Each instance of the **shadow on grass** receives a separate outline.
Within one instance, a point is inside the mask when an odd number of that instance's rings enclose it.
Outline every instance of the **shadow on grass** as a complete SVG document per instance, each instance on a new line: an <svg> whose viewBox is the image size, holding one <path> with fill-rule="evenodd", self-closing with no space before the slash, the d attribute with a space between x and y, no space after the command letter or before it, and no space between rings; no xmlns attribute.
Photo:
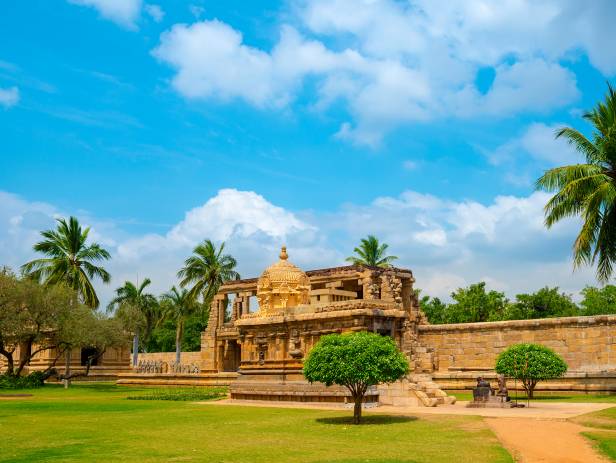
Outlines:
<svg viewBox="0 0 616 463"><path fill-rule="evenodd" d="M415 421L419 418L412 416L388 415L366 415L362 417L360 425L383 425L403 423ZM341 417L331 417L317 418L316 421L322 424L345 425L353 425L353 416L343 416Z"/></svg>

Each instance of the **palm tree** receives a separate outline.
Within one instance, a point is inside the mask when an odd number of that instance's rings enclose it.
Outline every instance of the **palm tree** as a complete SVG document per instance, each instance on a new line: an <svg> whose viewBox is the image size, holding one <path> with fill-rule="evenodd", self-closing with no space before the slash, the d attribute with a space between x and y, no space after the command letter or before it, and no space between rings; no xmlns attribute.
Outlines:
<svg viewBox="0 0 616 463"><path fill-rule="evenodd" d="M151 284L151 280L147 277L140 285L136 285L129 281L126 281L123 286L116 289L116 297L110 301L107 307L108 312L115 311L116 316L123 321L125 325L133 331L133 366L137 365L140 343L146 345L151 335L152 331L158 320L159 316L158 304L156 298L151 294L145 292L146 287ZM139 338L143 329L143 334L142 339Z"/></svg>
<svg viewBox="0 0 616 463"><path fill-rule="evenodd" d="M162 295L162 299L166 316L175 321L176 329L176 363L179 364L181 359L182 340L184 331L184 325L187 318L195 313L199 307L195 300L190 297L187 289L178 290L174 285L170 291Z"/></svg>
<svg viewBox="0 0 616 463"><path fill-rule="evenodd" d="M585 157L586 163L564 166L548 170L536 183L537 189L556 193L545 206L545 224L549 228L562 219L567 217L580 216L584 222L573 246L574 266L597 263L597 278L604 283L611 276L616 256L616 93L608 82L608 92L604 101L600 102L591 110L583 114L583 118L592 124L593 130L591 140L577 130L567 127L559 129L556 133L556 138L563 137Z"/></svg>
<svg viewBox="0 0 616 463"><path fill-rule="evenodd" d="M203 303L207 311L213 297L218 291L219 287L227 281L240 279L239 273L235 269L237 262L230 254L223 254L225 243L223 242L217 250L214 244L208 239L196 246L193 251L193 255L185 260L184 266L177 274L180 279L180 287L186 287L192 284L192 288L189 291L189 297L195 300L202 296Z"/></svg>
<svg viewBox="0 0 616 463"><path fill-rule="evenodd" d="M76 218L71 216L67 222L64 218L57 219L58 225L56 229L40 232L45 239L32 246L34 250L44 254L48 257L33 260L20 267L23 273L45 284L52 284L63 283L76 290L82 302L90 307L95 308L99 306L99 300L91 280L96 277L101 279L105 283L110 282L110 274L102 267L94 264L98 261L108 260L110 256L109 252L96 243L86 244L90 228L83 229Z"/></svg>
<svg viewBox="0 0 616 463"><path fill-rule="evenodd" d="M360 246L355 248L354 249L355 256L350 256L345 260L352 263L355 265L360 265L387 268L391 266L391 262L398 258L395 256L386 256L388 245L384 243L381 244L377 238L372 235L368 235L368 237L361 240Z"/></svg>

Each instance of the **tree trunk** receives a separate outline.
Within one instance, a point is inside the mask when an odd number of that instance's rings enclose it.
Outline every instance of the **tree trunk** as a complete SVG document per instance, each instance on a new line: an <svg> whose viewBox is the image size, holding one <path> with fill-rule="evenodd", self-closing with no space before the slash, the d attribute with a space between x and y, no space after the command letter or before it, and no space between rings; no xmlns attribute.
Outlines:
<svg viewBox="0 0 616 463"><path fill-rule="evenodd" d="M358 393L353 397L354 401L354 407L353 424L360 424L361 421L362 407L363 394Z"/></svg>
<svg viewBox="0 0 616 463"><path fill-rule="evenodd" d="M67 389L70 385L71 380L70 377L70 366L72 358L72 350L70 347L66 349L65 356L65 370L63 384L64 382L64 388Z"/></svg>
<svg viewBox="0 0 616 463"><path fill-rule="evenodd" d="M138 359L139 339L139 331L140 330L136 329L133 339L133 346L132 351L133 349L132 358L132 363L133 367L136 367L138 363Z"/></svg>
<svg viewBox="0 0 616 463"><path fill-rule="evenodd" d="M23 357L19 362L17 369L15 372L15 376L20 376L25 366L29 364L32 357L33 357L32 350L32 342L31 340L27 342L27 346L24 351L20 351L20 357Z"/></svg>
<svg viewBox="0 0 616 463"><path fill-rule="evenodd" d="M15 372L14 369L14 361L12 352L6 351L2 351L2 355L6 358L7 370L5 374L8 376L13 376Z"/></svg>
<svg viewBox="0 0 616 463"><path fill-rule="evenodd" d="M528 399L533 399L534 397L534 390L537 383L536 381L530 381L526 382L526 380L523 384L527 394Z"/></svg>

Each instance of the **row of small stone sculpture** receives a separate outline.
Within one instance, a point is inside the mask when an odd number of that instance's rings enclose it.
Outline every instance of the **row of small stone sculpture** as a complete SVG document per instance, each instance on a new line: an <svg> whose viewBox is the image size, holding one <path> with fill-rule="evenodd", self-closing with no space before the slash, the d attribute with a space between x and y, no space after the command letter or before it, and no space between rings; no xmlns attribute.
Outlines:
<svg viewBox="0 0 616 463"><path fill-rule="evenodd" d="M184 364L173 362L168 363L161 360L140 360L137 366L136 371L139 373L171 373L194 374L200 373L200 369L198 365L194 364Z"/></svg>

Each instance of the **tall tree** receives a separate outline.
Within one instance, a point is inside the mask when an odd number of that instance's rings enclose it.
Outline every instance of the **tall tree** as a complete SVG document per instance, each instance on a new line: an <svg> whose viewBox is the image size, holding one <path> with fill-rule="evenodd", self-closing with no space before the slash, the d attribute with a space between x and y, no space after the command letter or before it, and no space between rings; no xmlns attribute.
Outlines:
<svg viewBox="0 0 616 463"><path fill-rule="evenodd" d="M184 328L187 318L196 312L199 308L198 304L194 299L190 297L187 289L182 289L178 290L174 285L170 291L162 295L162 306L165 316L173 320L176 327L175 345L176 349L176 363L179 364L181 360L182 340L184 333Z"/></svg>
<svg viewBox="0 0 616 463"><path fill-rule="evenodd" d="M592 125L593 131L590 139L574 128L566 127L557 131L556 138L563 137L585 157L586 163L564 166L548 170L536 183L537 189L556 193L545 206L545 223L548 228L565 217L580 216L583 222L581 229L573 245L574 266L579 266L583 264L597 265L597 276L600 281L606 282L611 275L616 257L616 93L608 82L608 92L604 101L600 102L591 110L583 114L583 118Z"/></svg>
<svg viewBox="0 0 616 463"><path fill-rule="evenodd" d="M236 280L240 278L239 274L235 269L237 262L230 254L224 254L225 243L223 242L217 250L216 246L208 239L197 245L193 250L193 255L186 259L183 267L177 274L180 279L180 287L192 286L188 293L189 297L196 300L201 296L205 310L209 309L210 303L213 297L218 291L219 287L226 281Z"/></svg>
<svg viewBox="0 0 616 463"><path fill-rule="evenodd" d="M398 258L395 256L388 256L387 253L388 245L385 243L380 243L376 237L372 235L368 235L368 237L361 240L360 245L354 248L355 255L347 258L346 261L350 262L356 265L361 265L381 267L386 268L391 266L391 263Z"/></svg>
<svg viewBox="0 0 616 463"><path fill-rule="evenodd" d="M115 311L117 317L123 321L126 328L133 332L133 366L137 366L138 354L140 345L146 345L157 322L159 317L158 303L155 297L151 294L144 291L151 283L150 279L146 277L140 285L136 285L129 281L126 281L123 286L116 289L116 297L109 302L107 309L110 312Z"/></svg>
<svg viewBox="0 0 616 463"><path fill-rule="evenodd" d="M105 283L110 282L110 274L102 267L94 264L100 261L108 260L110 256L109 252L96 243L87 244L90 227L83 229L76 218L71 216L67 222L64 218L57 219L58 224L56 229L40 232L45 239L32 246L35 251L42 253L48 257L33 260L20 267L23 273L47 285L60 283L64 283L75 290L84 304L90 307L95 308L99 306L99 300L91 280L98 277Z"/></svg>

